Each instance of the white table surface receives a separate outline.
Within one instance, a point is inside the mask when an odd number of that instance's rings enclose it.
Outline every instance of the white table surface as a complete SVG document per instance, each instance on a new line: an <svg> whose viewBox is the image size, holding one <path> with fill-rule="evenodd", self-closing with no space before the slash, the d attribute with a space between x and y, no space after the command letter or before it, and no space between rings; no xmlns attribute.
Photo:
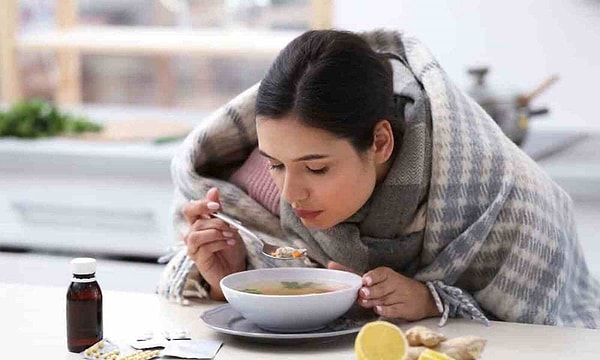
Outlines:
<svg viewBox="0 0 600 360"><path fill-rule="evenodd" d="M222 303L209 301L186 306L169 303L149 294L126 292L104 291L104 337L116 339L127 339L150 330L157 331L176 328L187 328L195 339L210 339L219 340L225 343L214 359L354 359L353 345L354 335L339 337L332 341L324 343L307 343L300 345L279 345L256 343L213 332L198 318L202 312ZM78 359L80 355L68 353L66 346L65 305L66 288L34 286L30 285L0 283L0 348L4 357L19 359ZM449 337L464 335L477 335L488 339L488 344L482 356L482 360L528 359L599 359L600 330L581 329L494 322L489 328L471 321L452 319L441 331ZM435 327L437 321L431 319L421 322L424 326Z"/></svg>

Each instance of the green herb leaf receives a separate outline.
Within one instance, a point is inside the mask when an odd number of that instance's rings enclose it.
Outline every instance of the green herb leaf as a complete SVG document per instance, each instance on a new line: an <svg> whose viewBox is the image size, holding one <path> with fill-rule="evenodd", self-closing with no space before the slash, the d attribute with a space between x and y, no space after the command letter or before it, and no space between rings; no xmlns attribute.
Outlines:
<svg viewBox="0 0 600 360"><path fill-rule="evenodd" d="M262 293L259 289L251 288L245 288L247 289L240 290L240 291L248 293L257 294L262 294Z"/></svg>

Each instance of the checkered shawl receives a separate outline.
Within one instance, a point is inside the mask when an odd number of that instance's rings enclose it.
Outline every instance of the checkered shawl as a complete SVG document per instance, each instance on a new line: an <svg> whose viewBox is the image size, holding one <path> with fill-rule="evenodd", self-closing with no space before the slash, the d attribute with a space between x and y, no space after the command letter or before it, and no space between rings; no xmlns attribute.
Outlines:
<svg viewBox="0 0 600 360"><path fill-rule="evenodd" d="M452 314L467 314L461 307L473 308L466 303L472 298L488 316L503 320L519 322L596 328L600 326L600 283L589 274L575 230L571 199L534 162L509 140L481 108L452 83L425 46L413 38L394 32L377 31L361 34L376 51L395 53L404 58L429 98L432 124L431 174L427 199L427 217L416 279L436 285L445 302L454 306ZM176 188L174 222L182 235L188 231L179 209L188 199L201 198L211 186L220 187L224 209L275 243L285 244L279 220L238 189L223 180L244 160L256 145L254 106L257 87L254 86L234 99L200 124L187 138L172 162L172 174ZM201 279L182 249L169 261L158 290L163 295L176 298L191 292L199 296L207 295L195 280ZM256 245L244 238L249 250L249 267L275 266L257 255ZM302 244L301 239L293 239L293 246Z"/></svg>

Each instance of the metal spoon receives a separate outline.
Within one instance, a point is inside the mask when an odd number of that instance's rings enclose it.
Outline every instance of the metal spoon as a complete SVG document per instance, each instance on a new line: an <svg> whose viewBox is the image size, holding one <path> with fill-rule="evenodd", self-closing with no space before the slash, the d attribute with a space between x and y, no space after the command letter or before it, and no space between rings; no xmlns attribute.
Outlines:
<svg viewBox="0 0 600 360"><path fill-rule="evenodd" d="M276 252L280 247L268 243L263 240L256 234L247 228L243 225L237 220L225 214L216 212L211 214L213 216L225 222L239 230L254 239L262 243L262 254L268 257L279 260L295 260L300 258L292 257L279 257L271 255L271 254ZM302 251L302 257L306 256L306 251Z"/></svg>

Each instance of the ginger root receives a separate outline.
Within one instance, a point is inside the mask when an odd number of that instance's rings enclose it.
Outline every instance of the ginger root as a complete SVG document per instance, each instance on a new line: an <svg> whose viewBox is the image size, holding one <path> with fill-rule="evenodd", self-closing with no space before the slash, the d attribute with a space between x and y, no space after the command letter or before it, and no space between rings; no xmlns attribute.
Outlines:
<svg viewBox="0 0 600 360"><path fill-rule="evenodd" d="M481 337L473 336L465 336L447 340L443 342L436 348L433 350L439 351L457 360L475 360L480 356L484 349L487 341Z"/></svg>
<svg viewBox="0 0 600 360"><path fill-rule="evenodd" d="M438 345L443 341L447 339L444 335L440 333L423 326L416 326L411 328L406 331L406 335L408 342L410 346L419 346L423 345L430 348Z"/></svg>
<svg viewBox="0 0 600 360"><path fill-rule="evenodd" d="M418 359L422 352L426 350L427 348L428 347L420 346L409 346L406 356L404 360L418 360Z"/></svg>
<svg viewBox="0 0 600 360"><path fill-rule="evenodd" d="M417 326L407 330L406 334L409 345L410 345L405 360L417 360L421 353L428 348L445 354L456 360L475 360L481 355L485 347L487 341L481 337L473 336L464 336L451 339L448 339L442 334L421 326Z"/></svg>

